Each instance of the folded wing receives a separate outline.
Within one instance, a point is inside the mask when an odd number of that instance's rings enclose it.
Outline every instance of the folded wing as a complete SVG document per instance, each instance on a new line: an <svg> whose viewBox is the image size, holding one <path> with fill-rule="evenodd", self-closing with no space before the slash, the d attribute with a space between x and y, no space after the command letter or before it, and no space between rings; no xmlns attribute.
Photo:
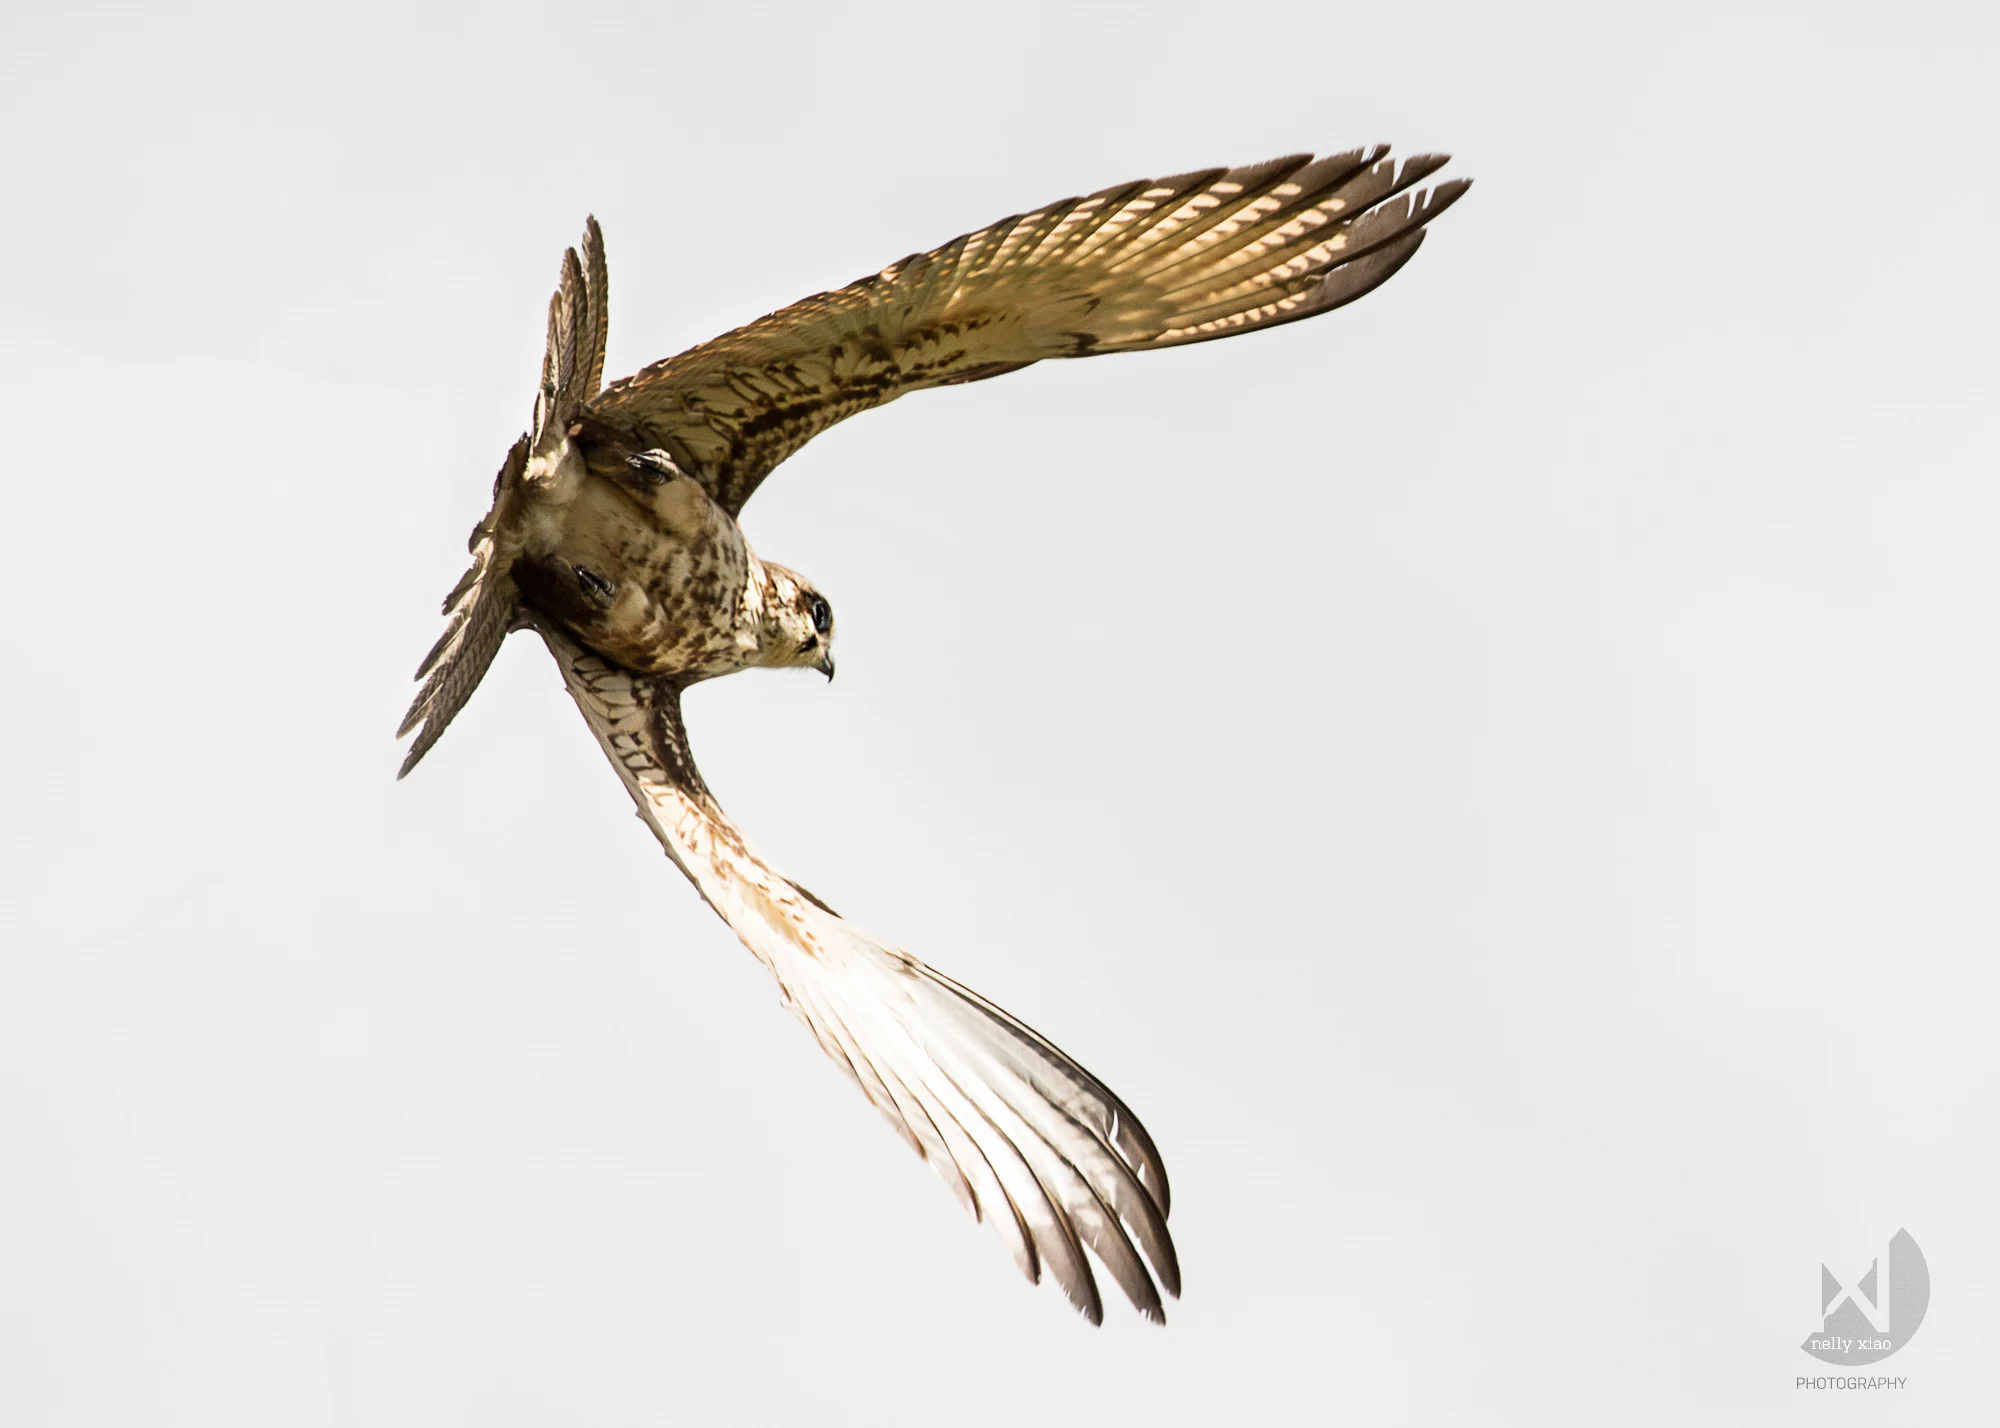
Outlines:
<svg viewBox="0 0 2000 1428"><path fill-rule="evenodd" d="M612 666L530 611L526 617L546 640L576 701L647 822L678 866L778 981L782 999L909 1145L929 1162L971 1214L995 1228L1031 1282L1046 1267L1086 1318L1101 1323L1101 1301L1084 1249L1092 1251L1142 1315L1163 1322L1160 1289L1177 1296L1180 1276L1167 1226L1168 1186L1158 1152L1139 1121L1103 1084L1047 1040L986 1000L902 952L870 939L759 858L706 789L689 755L675 684Z"/></svg>
<svg viewBox="0 0 2000 1428"><path fill-rule="evenodd" d="M1352 302L1386 280L1416 251L1425 225L1469 187L1462 179L1411 196L1408 191L1448 160L1426 154L1397 164L1380 147L1316 159L1301 154L1256 165L1136 181L1013 216L834 291L818 294L613 384L592 403L592 411L615 429L667 450L736 513L770 471L817 433L846 417L915 389L983 379L1042 360L1183 345L1297 320Z"/></svg>

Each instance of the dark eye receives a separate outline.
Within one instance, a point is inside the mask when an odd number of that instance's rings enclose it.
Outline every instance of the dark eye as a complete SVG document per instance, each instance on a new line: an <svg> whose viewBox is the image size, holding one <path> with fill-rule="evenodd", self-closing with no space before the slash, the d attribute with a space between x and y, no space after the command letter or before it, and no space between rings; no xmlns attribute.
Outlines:
<svg viewBox="0 0 2000 1428"><path fill-rule="evenodd" d="M822 637L830 633L832 618L830 607L824 598L814 595L810 603L810 613L816 630Z"/></svg>

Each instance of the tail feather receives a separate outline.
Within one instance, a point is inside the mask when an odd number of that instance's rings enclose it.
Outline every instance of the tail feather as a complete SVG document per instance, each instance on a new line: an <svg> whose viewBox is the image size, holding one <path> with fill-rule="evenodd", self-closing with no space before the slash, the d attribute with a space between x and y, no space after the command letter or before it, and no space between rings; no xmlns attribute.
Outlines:
<svg viewBox="0 0 2000 1428"><path fill-rule="evenodd" d="M551 299L541 385L536 399L532 429L515 442L494 481L493 504L468 541L473 562L445 600L446 629L416 672L421 686L397 733L398 739L418 730L397 776L406 776L435 744L480 683L515 621L519 599L510 571L520 547L522 515L530 495L522 482L531 460L559 446L573 417L601 388L608 323L607 274L601 230L593 216L587 220L580 258L577 249L566 250L557 287Z"/></svg>

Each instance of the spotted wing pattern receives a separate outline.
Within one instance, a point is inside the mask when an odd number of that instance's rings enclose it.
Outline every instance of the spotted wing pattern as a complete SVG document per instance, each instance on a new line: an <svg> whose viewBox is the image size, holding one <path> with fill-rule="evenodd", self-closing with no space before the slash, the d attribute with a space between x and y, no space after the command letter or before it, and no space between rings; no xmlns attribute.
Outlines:
<svg viewBox="0 0 2000 1428"><path fill-rule="evenodd" d="M1417 250L1426 224L1466 191L1464 179L1411 195L1410 188L1446 163L1446 156L1420 155L1397 165L1380 146L1319 159L1304 156L1128 183L1008 218L839 289L813 296L611 385L592 404L593 413L649 445L664 447L734 514L767 474L813 436L844 418L913 390L991 377L1045 359L1171 347L1295 321L1353 301L1384 282Z"/></svg>
<svg viewBox="0 0 2000 1428"><path fill-rule="evenodd" d="M1046 1267L1086 1318L1101 1323L1102 1304L1084 1249L1094 1253L1141 1314L1163 1321L1160 1290L1179 1295L1179 1269L1167 1228L1168 1186L1158 1151L1134 1115L1087 1070L1006 1012L901 951L872 940L759 858L705 787L690 757L674 682L630 673L592 654L533 612L527 617L549 645L572 695L650 828L702 895L778 981L781 998L908 1144L929 1162L968 1211L994 1228L1031 1282Z"/></svg>
<svg viewBox="0 0 2000 1428"><path fill-rule="evenodd" d="M525 535L525 517L545 485L543 473L563 447L569 422L601 385L608 326L608 280L602 232L594 217L587 220L581 258L575 248L566 251L558 287L551 298L544 363L531 429L514 443L494 481L492 505L468 540L473 563L443 602L448 626L414 676L423 683L398 732L398 738L418 730L397 776L406 776L435 743L478 685L515 620L520 600L510 571Z"/></svg>

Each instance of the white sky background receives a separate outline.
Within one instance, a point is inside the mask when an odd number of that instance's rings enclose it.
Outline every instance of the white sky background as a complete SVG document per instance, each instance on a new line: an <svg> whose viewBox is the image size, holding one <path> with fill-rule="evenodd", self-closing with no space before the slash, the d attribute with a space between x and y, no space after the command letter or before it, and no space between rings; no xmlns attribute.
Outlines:
<svg viewBox="0 0 2000 1428"><path fill-rule="evenodd" d="M1994 1411L2000 1251L1993 1201L1999 760L1994 19L1991 6L1015 6L432 11L18 7L0 22L0 401L9 435L0 722L0 1420L24 1425L864 1423L1967 1423ZM538 644L514 641L448 739L400 786L391 733L505 446L527 420L556 260L593 210L609 237L614 374L1010 212L1127 178L1375 141L1451 150L1478 185L1386 289L1324 320L1158 356L1063 364L903 402L815 441L747 509L751 540L826 589L840 617L840 681L752 673L691 697L695 745L720 796L780 867L1052 1036L1132 1102L1165 1152L1188 1291L1161 1332L1114 1303L1100 1332L1018 1274L779 1007L773 986L644 834ZM1798 1393L1823 1260L1848 1280L1904 1225L1930 1258L1934 1296L1894 1397Z"/></svg>

